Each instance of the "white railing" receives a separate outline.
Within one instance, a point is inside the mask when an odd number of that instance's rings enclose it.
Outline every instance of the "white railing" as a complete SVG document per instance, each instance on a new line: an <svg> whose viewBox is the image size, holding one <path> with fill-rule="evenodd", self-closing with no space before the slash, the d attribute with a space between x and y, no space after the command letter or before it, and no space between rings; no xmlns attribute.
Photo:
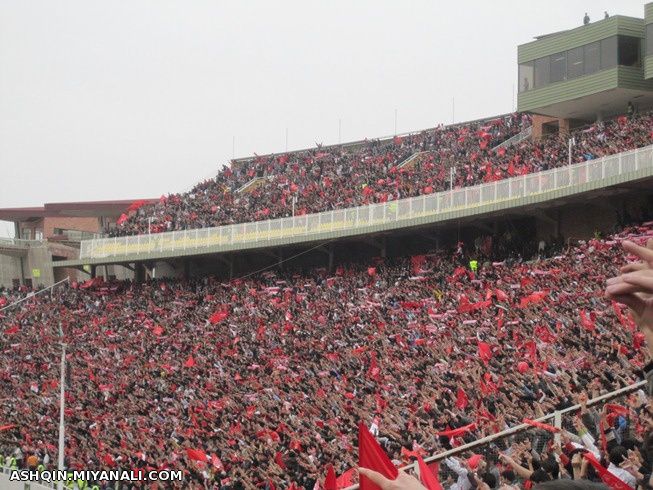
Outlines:
<svg viewBox="0 0 653 490"><path fill-rule="evenodd" d="M421 158L424 155L430 153L427 151L421 151L413 154L407 158L397 166L398 170L405 167L413 162L417 159Z"/></svg>
<svg viewBox="0 0 653 490"><path fill-rule="evenodd" d="M265 177L254 177L235 191L237 193L241 193L248 189L250 187L254 185L258 182L266 180L265 179Z"/></svg>
<svg viewBox="0 0 653 490"><path fill-rule="evenodd" d="M442 214L541 195L563 189L604 181L614 177L627 175L645 168L653 170L653 144L645 147L580 163L549 170L478 185L383 203L336 210L306 215L208 228L185 230L154 234L86 240L81 242L80 259L186 252L216 246L229 246L244 244L263 246L266 241L294 238L309 238L321 233L339 232L343 235L361 233L365 227L389 225L395 227L410 224L410 220L421 218L434 218Z"/></svg>
<svg viewBox="0 0 653 490"><path fill-rule="evenodd" d="M532 133L532 126L528 127L519 133L504 141L493 148L493 151L503 147L506 148L510 146L514 145L530 137Z"/></svg>

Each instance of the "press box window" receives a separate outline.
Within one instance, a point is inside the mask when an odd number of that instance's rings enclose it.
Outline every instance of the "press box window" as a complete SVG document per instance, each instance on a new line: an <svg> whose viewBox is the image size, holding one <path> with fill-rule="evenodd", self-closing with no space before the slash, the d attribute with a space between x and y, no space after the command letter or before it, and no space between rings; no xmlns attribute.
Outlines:
<svg viewBox="0 0 653 490"><path fill-rule="evenodd" d="M534 63L534 71L535 87L540 88L549 84L549 79L550 70L549 57L548 56L541 58L537 59Z"/></svg>
<svg viewBox="0 0 653 490"><path fill-rule="evenodd" d="M534 87L534 67L533 62L527 62L519 65L519 91L522 92L528 91Z"/></svg>
<svg viewBox="0 0 653 490"><path fill-rule="evenodd" d="M555 54L550 56L550 83L566 80L567 63L566 52L565 52Z"/></svg>
<svg viewBox="0 0 653 490"><path fill-rule="evenodd" d="M617 36L613 36L611 37L600 41L601 45L601 69L613 68L613 67L617 66Z"/></svg>
<svg viewBox="0 0 653 490"><path fill-rule="evenodd" d="M618 36L618 64L624 66L641 66L640 47L640 39L635 37L625 36Z"/></svg>
<svg viewBox="0 0 653 490"><path fill-rule="evenodd" d="M594 42L584 46L584 74L591 74L596 72L600 70L600 63L601 59L600 54L600 42Z"/></svg>
<svg viewBox="0 0 653 490"><path fill-rule="evenodd" d="M583 47L579 47L567 51L567 78L570 79L578 77L584 75L584 52Z"/></svg>

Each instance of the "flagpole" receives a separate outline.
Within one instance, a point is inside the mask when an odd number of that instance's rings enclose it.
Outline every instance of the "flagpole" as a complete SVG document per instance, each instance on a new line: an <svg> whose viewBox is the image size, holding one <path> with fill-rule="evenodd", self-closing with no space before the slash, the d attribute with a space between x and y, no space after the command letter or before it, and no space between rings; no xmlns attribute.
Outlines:
<svg viewBox="0 0 653 490"><path fill-rule="evenodd" d="M65 365L66 345L63 341L63 335L60 327L62 353L61 353L60 376L60 406L59 429L58 452L58 469L61 473L64 469L64 458L65 436L65 423L64 419L65 401ZM58 490L63 490L63 482L58 480L57 485Z"/></svg>
<svg viewBox="0 0 653 490"><path fill-rule="evenodd" d="M452 125L455 121L455 97L452 97Z"/></svg>

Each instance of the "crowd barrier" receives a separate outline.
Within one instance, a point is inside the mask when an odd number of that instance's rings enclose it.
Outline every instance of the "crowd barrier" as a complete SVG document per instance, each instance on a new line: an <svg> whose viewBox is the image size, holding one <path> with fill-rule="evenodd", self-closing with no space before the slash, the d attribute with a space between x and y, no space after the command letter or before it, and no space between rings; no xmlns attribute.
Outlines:
<svg viewBox="0 0 653 490"><path fill-rule="evenodd" d="M65 283L69 282L70 278L66 276L66 278L50 286L37 291L26 296L10 304L0 308L0 312L9 309L18 305L26 301L27 301L35 296L42 294L49 291L51 293L54 289L56 287Z"/></svg>
<svg viewBox="0 0 653 490"><path fill-rule="evenodd" d="M572 165L483 184L383 203L298 216L215 227L142 235L86 240L81 242L80 259L96 259L167 252L180 253L194 249L199 250L214 246L243 244L289 238L306 237L325 232L354 233L362 227L408 223L416 218L433 217L439 214L537 196L562 189L610 179L646 168L653 168L653 145L642 148Z"/></svg>
<svg viewBox="0 0 653 490"><path fill-rule="evenodd" d="M498 451L505 450L511 443L529 439L533 448L539 453L554 440L559 441L558 436L534 427L528 424L522 423L511 428L447 451L440 452L423 460L427 463L439 462L439 478L443 484L450 476L454 483L457 477L448 467L444 461L449 457L472 453L487 456L491 454L496 455ZM573 434L577 432L573 424L576 413L580 409L580 405L574 405L565 409L548 414L535 420L569 431ZM588 408L608 402L620 402L627 407L626 397L636 391L645 389L647 381L641 381L589 400L586 404ZM412 469L414 474L419 475L419 468L415 462L404 467L407 471ZM358 484L345 488L345 490L358 490Z"/></svg>
<svg viewBox="0 0 653 490"><path fill-rule="evenodd" d="M554 439L560 435L550 433L523 423L511 428L447 451L441 452L424 459L426 463L440 462L440 481L445 482L449 476L455 481L456 476L442 461L451 456L457 456L471 452L485 456L507 448L510 443L527 439L531 441L532 447L539 453ZM586 404L588 408L608 402L618 402L623 405L627 406L626 397L639 390L644 390L646 386L646 381L641 381L589 400ZM551 413L536 420L568 431L572 433L576 432L572 422L581 405L574 405L565 409ZM0 467L0 490L49 490L57 486L52 483L31 483L13 482L9 480L10 469L6 467ZM418 473L417 465L413 463L403 467ZM359 485L353 485L343 490L357 490Z"/></svg>

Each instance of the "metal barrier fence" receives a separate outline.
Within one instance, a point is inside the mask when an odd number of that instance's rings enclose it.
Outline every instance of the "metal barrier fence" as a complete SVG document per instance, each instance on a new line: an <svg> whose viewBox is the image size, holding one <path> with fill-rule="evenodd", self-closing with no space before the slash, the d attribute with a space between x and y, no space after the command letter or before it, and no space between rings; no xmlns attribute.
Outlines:
<svg viewBox="0 0 653 490"><path fill-rule="evenodd" d="M520 424L511 428L461 446L424 458L425 463L440 462L439 469L439 479L447 489L446 481L451 477L456 482L457 476L444 462L448 457L471 453L483 455L485 459L496 457L499 451L505 451L512 443L530 440L532 448L539 454L543 452L546 447L556 439L557 435L550 433L527 424ZM573 422L576 412L580 409L580 405L574 405L563 410L557 411L535 420L575 433ZM634 384L587 401L587 408L607 402L623 399L635 391L646 388L646 380ZM417 464L413 463L403 467L407 470L413 470L417 475L418 471ZM353 485L344 490L358 490L358 485Z"/></svg>
<svg viewBox="0 0 653 490"><path fill-rule="evenodd" d="M530 440L531 446L539 455L557 436L527 424L520 424L514 427L453 449L439 453L425 459L425 463L440 462L451 456L458 456L464 453L472 452L483 455L486 459L500 451L506 450L512 443ZM575 433L572 421L580 405L575 405L560 411L557 411L535 420L546 423ZM608 402L623 399L632 393L645 387L647 381L642 381L587 401L588 408ZM11 470L6 467L0 467L0 489L23 489L44 490L56 487L51 483L34 483L26 484L8 481L8 476ZM447 487L446 483L449 478L456 480L457 475L447 467L446 463L441 463L439 476L440 480ZM416 463L403 467L407 470L418 471ZM344 490L358 490L358 485L353 485Z"/></svg>
<svg viewBox="0 0 653 490"><path fill-rule="evenodd" d="M66 278L48 287L42 289L38 291L32 293L2 308L0 308L0 312L9 309L22 303L30 299L47 291L52 292L54 288L65 283L69 282L70 278L66 276Z"/></svg>
<svg viewBox="0 0 653 490"><path fill-rule="evenodd" d="M214 246L241 244L297 237L306 237L325 232L354 232L361 227L407 223L417 218L432 217L442 213L494 204L543 194L565 188L601 181L647 168L653 168L653 144L646 147L572 165L469 187L383 203L265 221L252 222L216 227L143 235L87 240L81 242L80 259L126 256L166 252L180 252Z"/></svg>

